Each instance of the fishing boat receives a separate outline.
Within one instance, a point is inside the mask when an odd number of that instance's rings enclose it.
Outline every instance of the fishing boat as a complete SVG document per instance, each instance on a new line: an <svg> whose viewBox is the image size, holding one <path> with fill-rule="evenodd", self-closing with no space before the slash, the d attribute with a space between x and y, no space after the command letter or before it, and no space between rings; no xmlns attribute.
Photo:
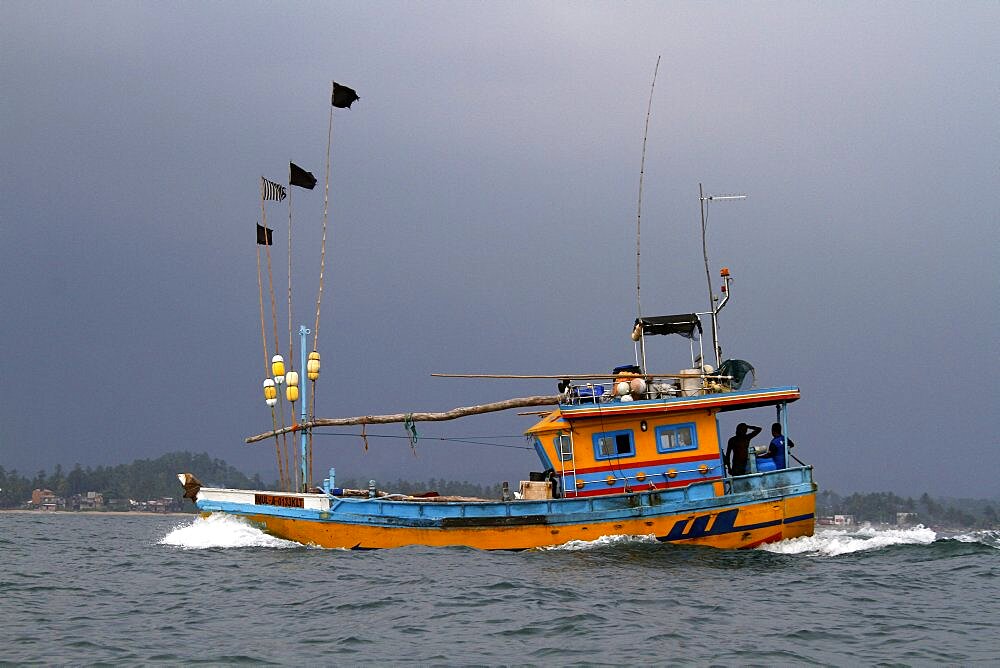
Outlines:
<svg viewBox="0 0 1000 668"><path fill-rule="evenodd" d="M636 318L630 332L635 359L606 373L519 377L557 380L557 394L523 397L436 413L406 413L318 419L298 389L298 373L286 370L280 354L271 359L273 376L264 381L265 398L272 409L272 430L246 438L248 444L273 439L280 454L280 438L300 438L294 485L279 453L280 490L247 490L206 487L191 473L178 474L186 495L204 515L216 513L240 517L276 537L326 548L371 549L407 546L465 546L487 550L525 550L613 536L650 536L661 542L729 548L746 548L814 533L816 487L810 465L788 466L788 407L801 397L797 386L747 387L754 367L741 359L722 360L718 339L718 314L731 296L730 271L721 269L723 299L712 296L711 311ZM504 481L497 499L393 493L370 481L367 489L338 488L334 468L318 486L312 483L312 430L323 426L366 426L401 422L411 431L415 422L447 420L524 407L544 407L524 433L539 458L539 466L515 487ZM775 409L774 440L766 452L751 445L749 438L724 441L719 419L722 414L765 408ZM647 372L646 338L661 336L687 338L689 357L676 373ZM319 355L314 348L306 357L308 328L299 328L301 364L313 384L319 376ZM281 385L285 385L289 406L300 400L300 419L288 424L273 413ZM710 319L715 366L704 363L703 318Z"/></svg>
<svg viewBox="0 0 1000 668"><path fill-rule="evenodd" d="M773 406L783 435L788 433L788 406L801 397L797 386L741 389L751 365L739 360L726 360L716 372L711 366L690 367L673 374L644 374L640 365L625 365L604 376L588 374L560 377L557 396L526 397L439 413L414 413L311 420L248 438L253 443L282 433L306 433L316 427L450 419L498 410L555 403L525 432L538 455L541 471L531 472L515 491L506 487L501 498L491 500L437 496L413 496L382 491L372 481L366 491L337 488L333 469L319 488L299 492L205 488L190 472L179 476L186 493L203 513L221 513L242 517L274 536L306 544L334 548L366 549L421 545L513 550L544 547L614 535L653 536L658 541L728 548L745 548L813 533L816 489L810 465L781 468L751 445L747 453L748 473L728 475L719 414ZM696 313L637 319L633 331L639 336L679 334L701 342L701 318Z"/></svg>

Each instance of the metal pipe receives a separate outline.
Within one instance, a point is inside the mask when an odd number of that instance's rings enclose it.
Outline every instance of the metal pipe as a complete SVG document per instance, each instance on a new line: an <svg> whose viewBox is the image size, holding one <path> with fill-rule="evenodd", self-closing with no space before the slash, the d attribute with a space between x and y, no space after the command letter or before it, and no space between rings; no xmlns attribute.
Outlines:
<svg viewBox="0 0 1000 668"><path fill-rule="evenodd" d="M782 403L777 406L779 421L781 425L785 455L786 468L788 468L789 445L789 437L787 433L787 403Z"/></svg>
<svg viewBox="0 0 1000 668"><path fill-rule="evenodd" d="M307 491L311 482L307 476L307 467L309 456L308 447L307 430L302 430L300 437L300 463L302 486L303 492ZM306 348L307 335L311 332L304 325L300 325L300 346L301 364L300 368L304 374L307 368ZM307 389L308 385L303 377L300 381L301 393L301 404L300 419L301 423L305 423L307 419ZM331 481L331 488L334 482Z"/></svg>
<svg viewBox="0 0 1000 668"><path fill-rule="evenodd" d="M713 347L717 363L717 368L721 364L720 353L718 348L717 335L717 318L716 299L713 293L707 253L706 226L706 201L711 198L705 198L703 190L703 185L699 182L699 194L701 218L701 230L704 264L708 288L709 303L712 320L712 327ZM704 365L704 357L702 360Z"/></svg>

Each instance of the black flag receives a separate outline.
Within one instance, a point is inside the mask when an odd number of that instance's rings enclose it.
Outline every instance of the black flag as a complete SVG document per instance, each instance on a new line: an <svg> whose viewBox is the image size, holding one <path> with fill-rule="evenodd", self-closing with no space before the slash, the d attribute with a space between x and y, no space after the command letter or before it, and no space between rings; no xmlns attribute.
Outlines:
<svg viewBox="0 0 1000 668"><path fill-rule="evenodd" d="M315 187L317 181L313 174L290 162L290 175L289 184L311 190Z"/></svg>
<svg viewBox="0 0 1000 668"><path fill-rule="evenodd" d="M257 245L272 245L272 229L264 227L258 223L256 226L257 240Z"/></svg>
<svg viewBox="0 0 1000 668"><path fill-rule="evenodd" d="M356 92L352 89L346 86L333 82L332 105L337 108L350 108L353 102L360 99Z"/></svg>

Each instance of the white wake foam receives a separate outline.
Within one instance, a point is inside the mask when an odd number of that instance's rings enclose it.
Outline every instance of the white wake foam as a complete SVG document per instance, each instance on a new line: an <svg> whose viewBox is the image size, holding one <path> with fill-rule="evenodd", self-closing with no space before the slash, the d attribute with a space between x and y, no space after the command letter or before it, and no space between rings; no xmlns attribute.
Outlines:
<svg viewBox="0 0 1000 668"><path fill-rule="evenodd" d="M159 544L180 547L186 549L232 548L249 547L286 548L301 547L298 543L277 538L267 534L239 518L220 514L213 514L205 518L199 517L189 523L178 525L160 540Z"/></svg>
<svg viewBox="0 0 1000 668"><path fill-rule="evenodd" d="M980 543L1000 550L1000 530L978 530L967 534L955 535L953 539L960 542L969 543Z"/></svg>
<svg viewBox="0 0 1000 668"><path fill-rule="evenodd" d="M641 543L657 543L655 534L643 535L645 536L621 535L608 535L602 536L592 541L578 540L573 540L566 543L554 546L542 547L541 550L566 550L570 551L595 549L612 546Z"/></svg>
<svg viewBox="0 0 1000 668"><path fill-rule="evenodd" d="M938 538L933 530L919 525L908 529L879 529L869 526L864 526L851 530L818 529L813 536L805 536L786 540L761 546L757 549L782 554L804 554L822 556L833 556L878 549L893 545L904 544L931 544Z"/></svg>

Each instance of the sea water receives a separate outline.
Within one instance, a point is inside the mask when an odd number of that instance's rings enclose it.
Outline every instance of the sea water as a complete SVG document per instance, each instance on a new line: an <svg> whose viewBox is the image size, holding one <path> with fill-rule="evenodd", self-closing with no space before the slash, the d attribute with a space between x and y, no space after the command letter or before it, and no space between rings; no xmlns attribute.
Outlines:
<svg viewBox="0 0 1000 668"><path fill-rule="evenodd" d="M818 530L815 535L740 552L662 544L651 538L608 537L551 549L516 552L486 552L465 548L408 548L360 552L311 548L273 538L239 520L223 517L0 513L0 662L57 664L320 663L330 666L368 664L466 665L471 664L917 665L1000 664L1000 531L943 535L926 528Z"/></svg>

